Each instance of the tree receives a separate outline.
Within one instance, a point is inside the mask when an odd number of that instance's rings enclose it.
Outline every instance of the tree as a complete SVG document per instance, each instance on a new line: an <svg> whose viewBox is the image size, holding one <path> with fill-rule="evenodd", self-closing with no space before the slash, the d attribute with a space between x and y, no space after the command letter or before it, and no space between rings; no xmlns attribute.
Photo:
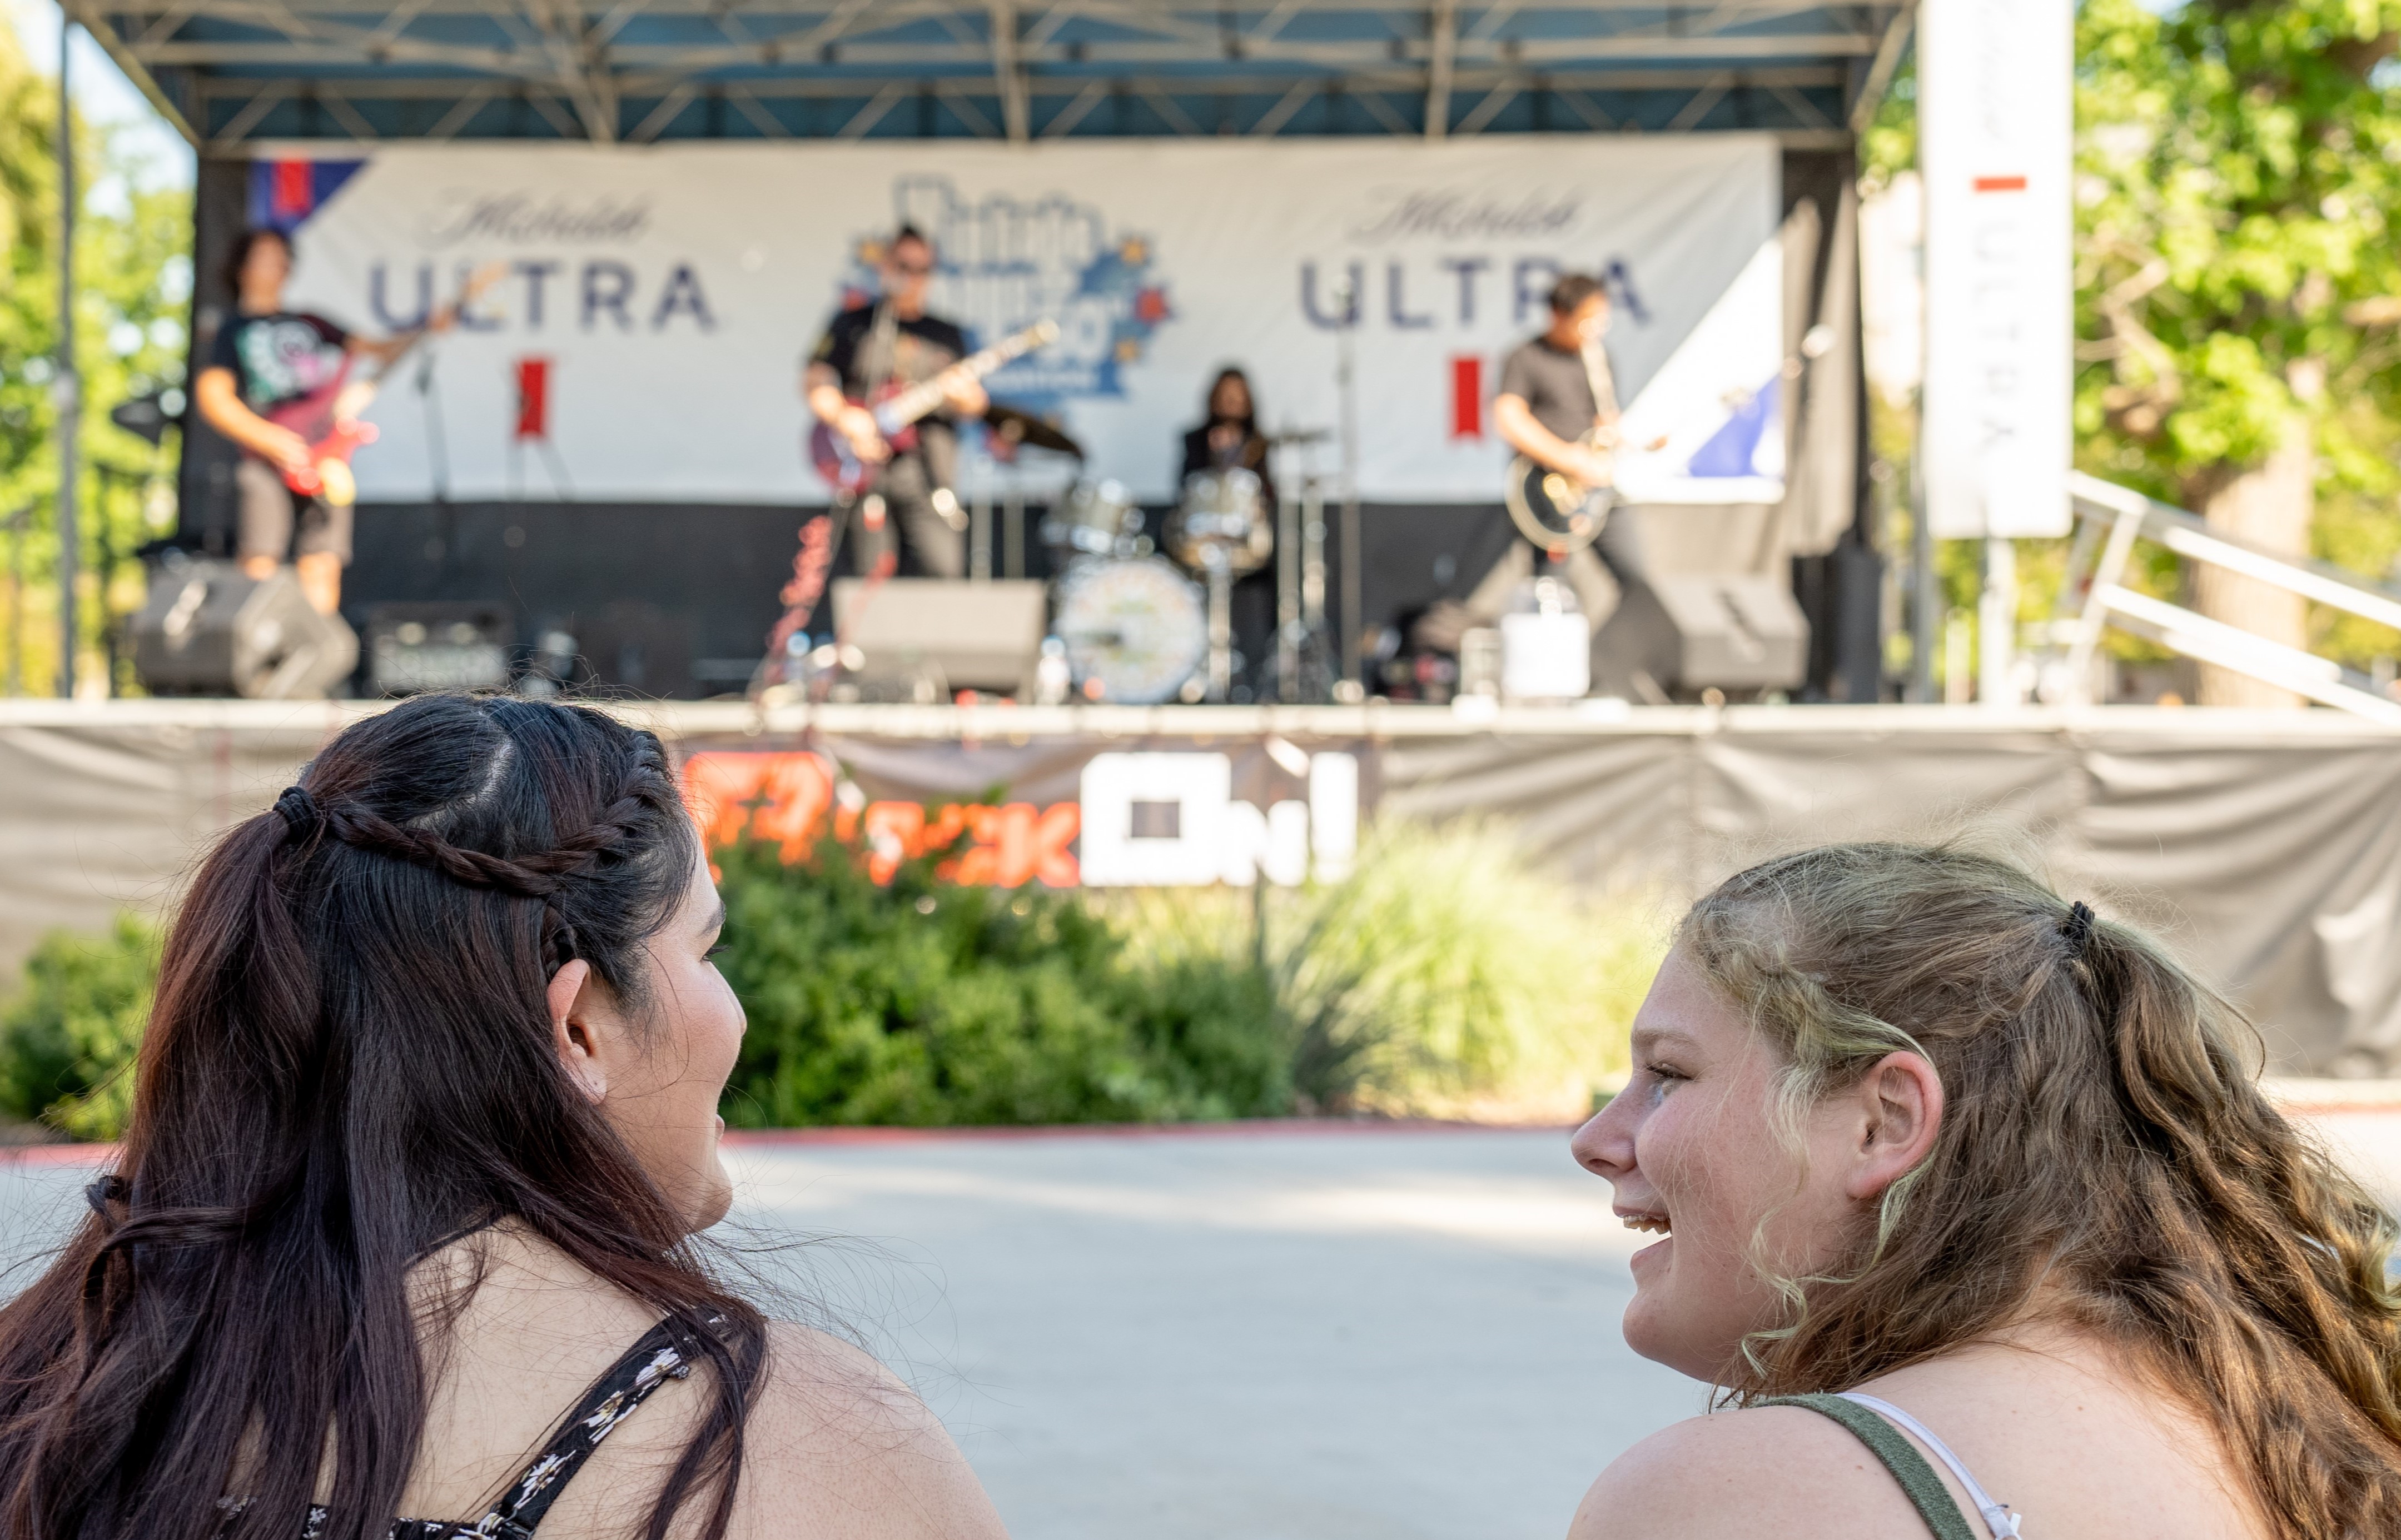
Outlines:
<svg viewBox="0 0 2401 1540"><path fill-rule="evenodd" d="M79 612L87 650L103 634L110 609L126 609L136 577L130 564L118 562L119 592L109 594L97 557L124 554L157 529L160 503L144 491L172 473L176 444L156 447L109 423L108 411L129 399L182 383L190 289L190 193L153 187L106 127L78 121L75 145L81 194L76 243L77 361L86 398L78 443L86 468L78 517L87 582ZM30 506L35 516L21 538L28 592L10 594L1 651L20 634L33 644L19 663L25 688L46 692L55 676L56 464L51 384L57 335L58 280L57 101L55 79L35 71L5 20L0 18L0 517Z"/></svg>
<svg viewBox="0 0 2401 1540"><path fill-rule="evenodd" d="M2194 0L2163 16L2128 0L2085 0L2078 24L2079 457L2089 469L2202 511L2213 525L2279 552L2308 553L2321 489L2381 498L2401 487L2389 452L2401 438L2401 268L2389 227L2401 213L2401 102L2378 83L2401 37L2401 0ZM2311 640L2307 605L2286 592L2202 565L2193 579L2202 612L2298 648ZM2204 703L2295 706L2298 698L2222 670L2202 670Z"/></svg>

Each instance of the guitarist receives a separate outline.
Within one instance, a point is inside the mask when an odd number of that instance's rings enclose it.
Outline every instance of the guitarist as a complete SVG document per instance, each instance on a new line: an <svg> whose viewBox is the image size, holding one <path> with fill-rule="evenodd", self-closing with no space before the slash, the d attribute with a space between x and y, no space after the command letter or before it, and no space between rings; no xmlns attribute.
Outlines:
<svg viewBox="0 0 2401 1540"><path fill-rule="evenodd" d="M1587 275L1569 273L1557 279L1547 297L1551 321L1545 331L1512 350L1503 362L1491 418L1500 438L1527 457L1588 485L1612 485L1618 404L1595 391L1596 374L1606 390L1607 367L1587 368L1585 349L1598 350L1611 318L1605 286ZM1673 633L1650 580L1634 522L1619 516L1607 520L1589 549L1616 580L1620 598L1594 648L1595 688L1640 698L1660 695L1674 679ZM1575 581L1579 566L1589 571L1590 558L1578 552L1567 562L1570 581L1582 596L1588 584Z"/></svg>
<svg viewBox="0 0 2401 1540"><path fill-rule="evenodd" d="M938 578L960 578L966 574L966 517L951 486L956 454L956 419L981 416L990 403L980 382L952 368L970 352L966 334L958 325L926 309L936 261L930 238L913 226L903 224L888 245L880 267L881 296L835 315L806 366L802 388L813 415L843 435L859 459L881 468L872 491L857 502L862 571L896 560L885 515L897 525L899 548L918 573ZM940 377L949 410L919 419L912 446L898 450L885 440L865 402L885 387L912 385Z"/></svg>
<svg viewBox="0 0 2401 1540"><path fill-rule="evenodd" d="M297 496L285 484L285 474L314 470L310 446L300 434L265 416L284 402L335 387L347 359L353 355L388 362L416 339L412 336L377 340L351 334L322 316L284 309L283 290L294 262L289 238L277 229L247 230L235 244L226 272L237 298L235 314L219 327L194 388L194 401L208 422L245 452L236 472L239 511L237 552L244 574L263 581L290 553L303 592L320 613L332 614L338 608L342 569L351 557L352 509L323 497ZM455 308L445 306L431 318L430 330L446 331L455 320Z"/></svg>

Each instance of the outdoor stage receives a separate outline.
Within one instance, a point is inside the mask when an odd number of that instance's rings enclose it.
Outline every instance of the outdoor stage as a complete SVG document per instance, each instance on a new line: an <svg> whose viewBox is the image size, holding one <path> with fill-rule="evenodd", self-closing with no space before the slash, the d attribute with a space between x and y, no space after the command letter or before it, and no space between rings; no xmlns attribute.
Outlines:
<svg viewBox="0 0 2401 1540"><path fill-rule="evenodd" d="M1758 855L1811 842L1993 830L2044 861L2067 889L2155 927L2252 1010L2283 1072L2364 1075L2401 1070L2401 956L2388 943L2401 911L2401 731L2333 712L2261 713L2116 707L2075 711L1927 707L1458 709L1414 706L1075 708L831 706L760 710L739 702L619 705L672 742L710 819L748 819L775 838L804 838L820 816L853 817L896 850L965 831L973 874L999 881L1184 882L1331 875L1375 820L1498 816L1584 882L1653 890L1663 909ZM160 908L210 837L267 806L326 736L379 703L148 700L101 703L0 701L0 844L18 857L0 875L0 976L10 974L44 930L98 930L118 905Z"/></svg>

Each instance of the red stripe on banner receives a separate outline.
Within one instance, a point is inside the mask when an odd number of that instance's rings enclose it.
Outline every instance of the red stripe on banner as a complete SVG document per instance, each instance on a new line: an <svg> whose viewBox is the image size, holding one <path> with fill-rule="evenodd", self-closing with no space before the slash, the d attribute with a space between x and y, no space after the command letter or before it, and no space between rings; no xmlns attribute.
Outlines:
<svg viewBox="0 0 2401 1540"><path fill-rule="evenodd" d="M1482 438L1482 360L1480 356L1453 356L1451 362L1452 390L1451 438Z"/></svg>
<svg viewBox="0 0 2401 1540"><path fill-rule="evenodd" d="M530 355L516 361L517 409L514 436L518 441L548 439L548 394L550 359Z"/></svg>
<svg viewBox="0 0 2401 1540"><path fill-rule="evenodd" d="M314 211L314 163L305 159L284 159L274 163L272 177L272 210L278 218L299 219Z"/></svg>
<svg viewBox="0 0 2401 1540"><path fill-rule="evenodd" d="M2027 186L2027 178L2023 175L2002 175L1974 178L1973 190L1977 192L1997 192L2024 191Z"/></svg>

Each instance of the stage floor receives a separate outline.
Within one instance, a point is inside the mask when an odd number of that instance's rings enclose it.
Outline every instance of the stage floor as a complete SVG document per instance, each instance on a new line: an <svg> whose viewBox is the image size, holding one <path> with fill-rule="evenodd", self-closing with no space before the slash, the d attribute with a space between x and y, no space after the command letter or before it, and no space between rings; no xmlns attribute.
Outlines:
<svg viewBox="0 0 2401 1540"><path fill-rule="evenodd" d="M1633 1440L1705 1408L1701 1387L1627 1351L1617 1322L1631 1288L1626 1259L1644 1242L1609 1214L1609 1187L1570 1163L1566 1131L1251 1125L1132 1134L1065 1130L941 1138L874 1134L740 1147L734 1238L749 1245L823 1237L776 1266L918 1387L954 1432L1020 1540L1557 1540L1591 1479ZM2401 1087L2319 1083L2295 1089L2390 1206L2401 1192ZM0 1164L0 1256L20 1262L81 1217L90 1164Z"/></svg>

